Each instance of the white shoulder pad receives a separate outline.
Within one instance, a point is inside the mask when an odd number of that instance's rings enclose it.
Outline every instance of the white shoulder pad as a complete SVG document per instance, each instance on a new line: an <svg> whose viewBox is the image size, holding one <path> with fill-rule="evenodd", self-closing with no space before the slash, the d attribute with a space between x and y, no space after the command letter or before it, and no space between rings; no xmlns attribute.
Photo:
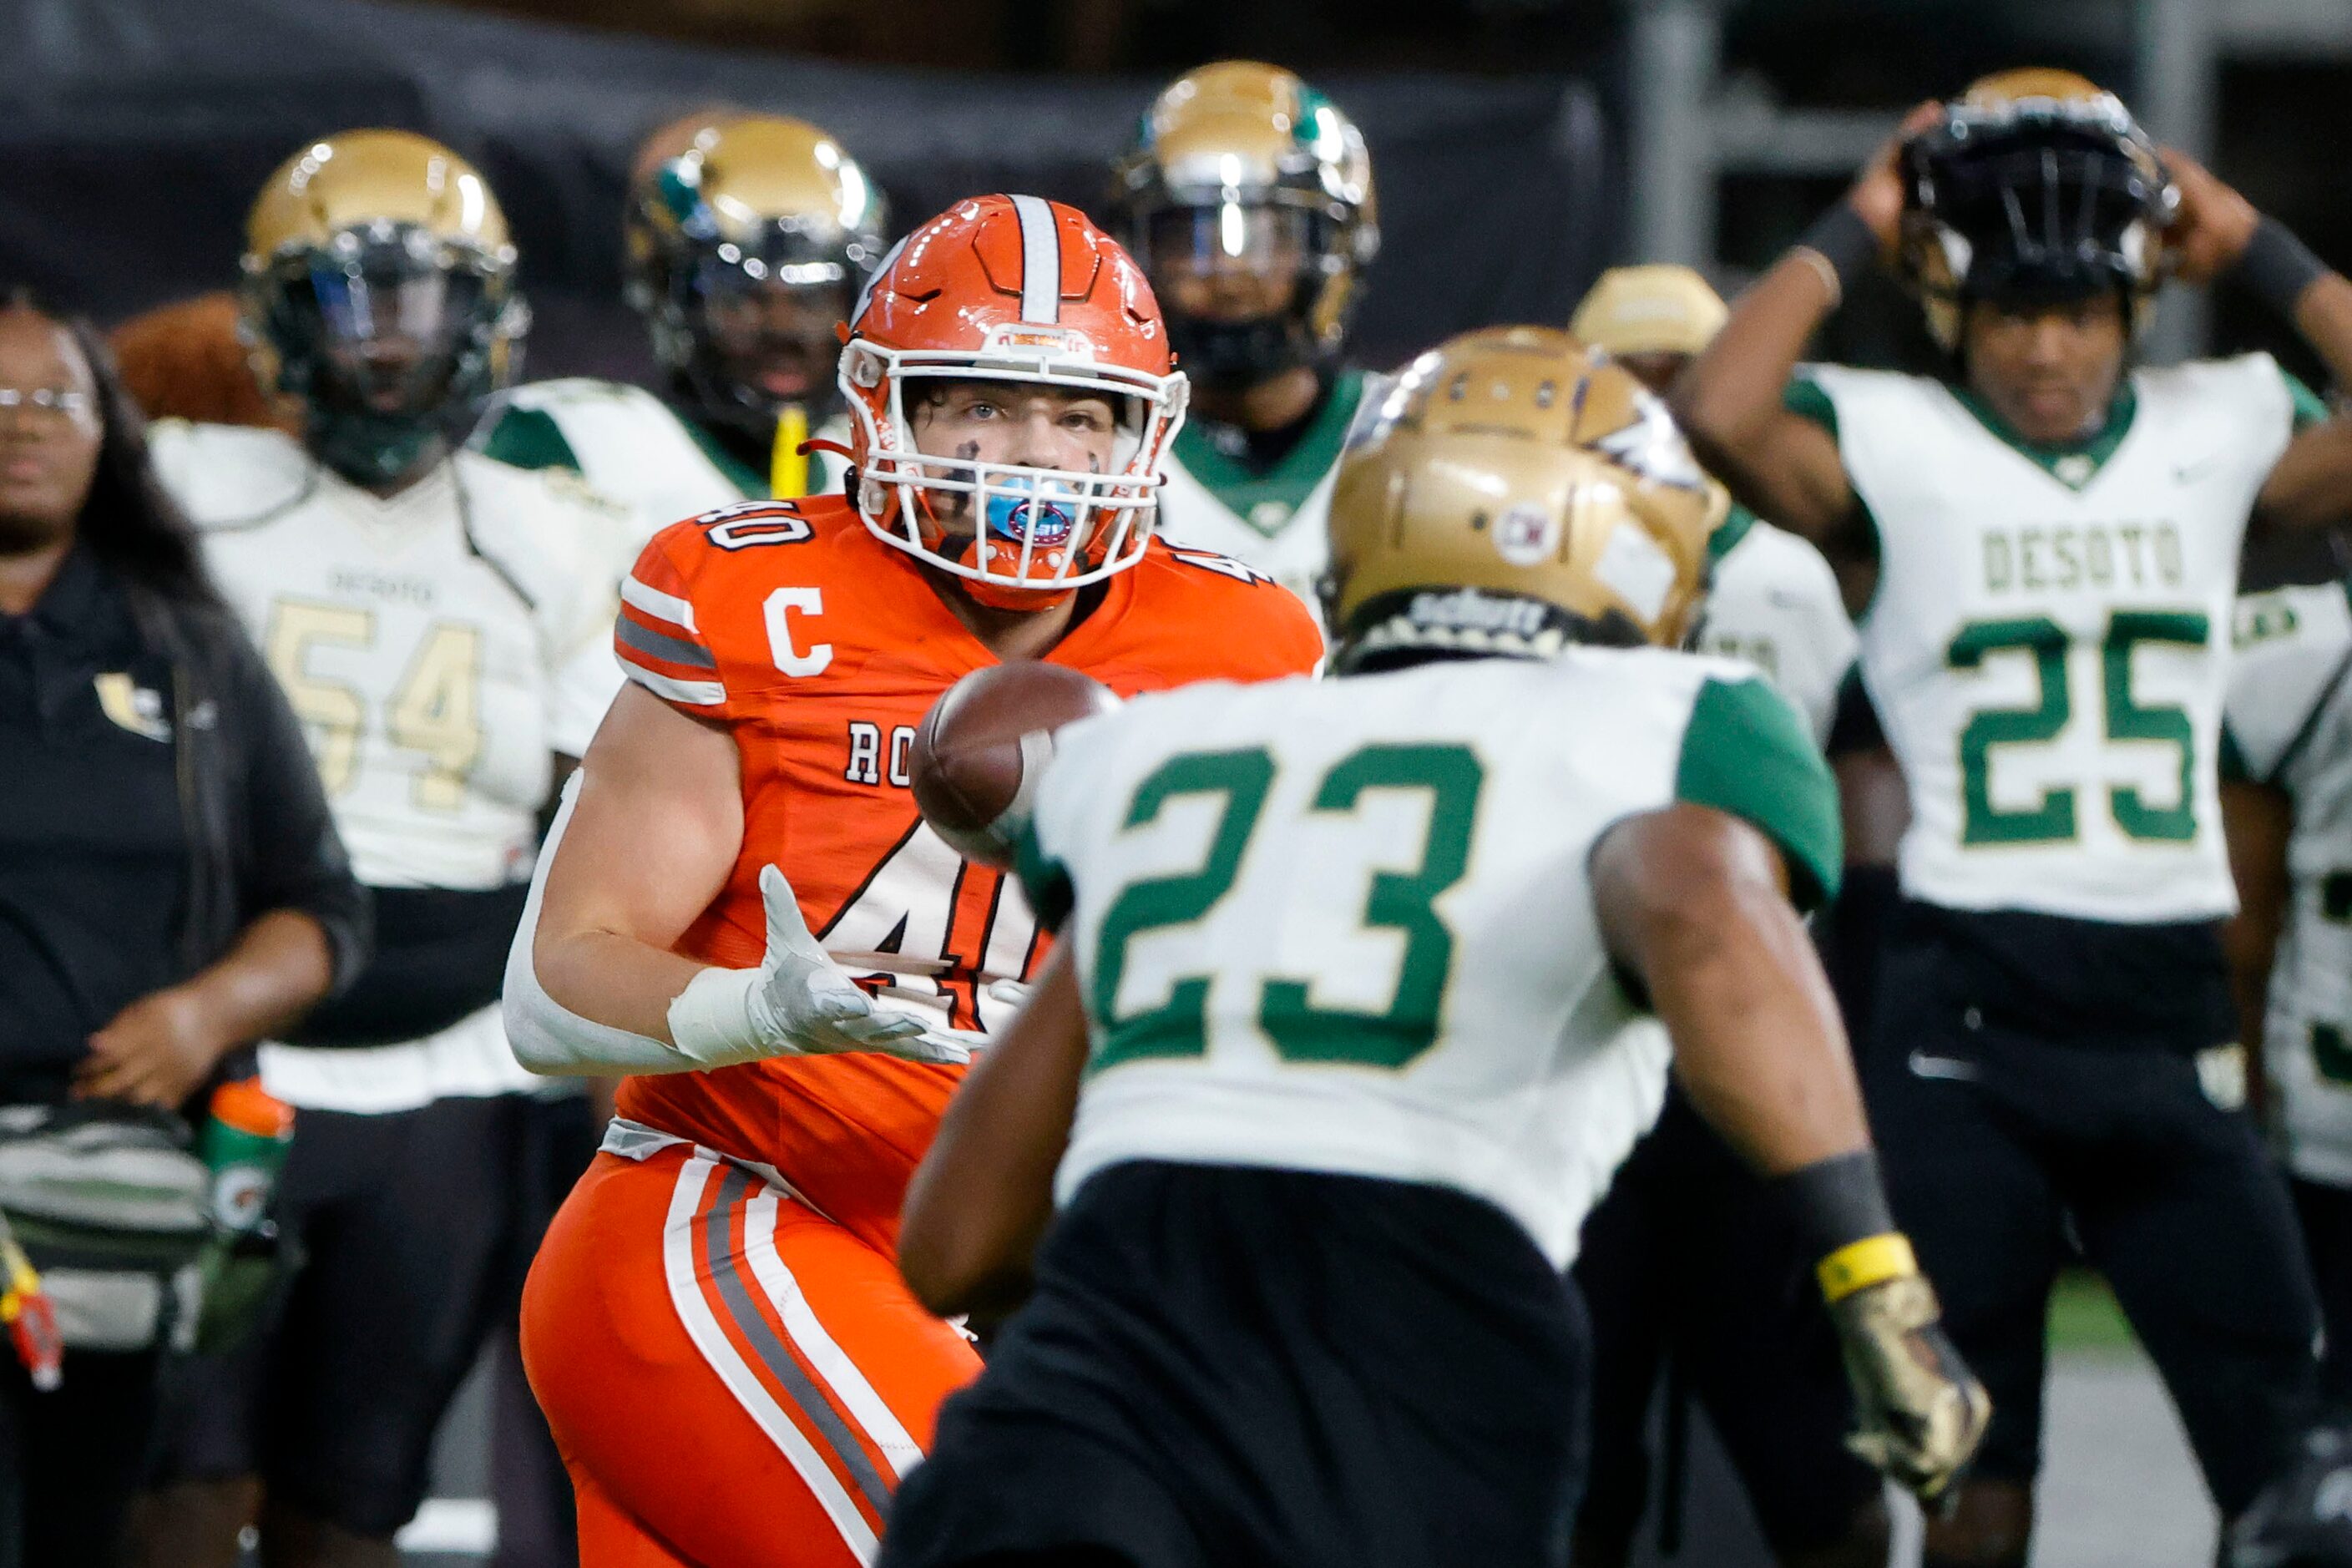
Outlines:
<svg viewBox="0 0 2352 1568"><path fill-rule="evenodd" d="M256 522L303 498L317 481L313 465L298 440L278 429L191 423L176 418L155 421L149 428L150 451L156 473L166 489L201 529L231 528Z"/></svg>
<svg viewBox="0 0 2352 1568"><path fill-rule="evenodd" d="M541 621L565 643L572 639L582 617L610 613L628 562L627 516L566 470L525 471L466 450L454 458L466 498L467 516L475 546L510 576L536 606Z"/></svg>
<svg viewBox="0 0 2352 1568"><path fill-rule="evenodd" d="M558 416L570 410L616 406L667 414L667 410L658 398L644 389L629 384L588 377L567 377L530 383L509 388L500 394L494 406L526 409Z"/></svg>
<svg viewBox="0 0 2352 1568"><path fill-rule="evenodd" d="M2352 608L2344 584L2285 588L2241 597L2237 605L2235 646L2231 665L2225 711L2226 723L2253 779L2269 781L2352 654Z"/></svg>

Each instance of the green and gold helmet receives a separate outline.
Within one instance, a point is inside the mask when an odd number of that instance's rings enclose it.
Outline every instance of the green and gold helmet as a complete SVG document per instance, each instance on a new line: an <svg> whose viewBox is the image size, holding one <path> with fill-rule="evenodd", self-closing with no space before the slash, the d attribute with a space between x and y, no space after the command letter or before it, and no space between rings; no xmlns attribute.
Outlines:
<svg viewBox="0 0 2352 1568"><path fill-rule="evenodd" d="M300 402L309 446L322 462L358 483L382 487L409 474L442 443L463 437L487 397L514 376L530 317L513 282L516 253L497 199L473 165L436 142L400 130L361 130L324 138L296 153L268 179L248 216L242 287L243 326L263 385Z"/></svg>
<svg viewBox="0 0 2352 1568"><path fill-rule="evenodd" d="M625 213L626 298L648 322L656 353L681 395L704 416L765 442L788 407L799 406L816 423L836 402L837 324L845 321L887 249L887 212L883 194L832 137L804 121L782 116L721 111L700 122L677 121L656 132L638 163Z"/></svg>
<svg viewBox="0 0 2352 1568"><path fill-rule="evenodd" d="M1906 143L1902 156L1906 192L1900 246L1901 274L1922 301L1930 332L1947 351L1958 348L1964 306L1970 299L2026 305L2065 301L2111 290L2119 294L2140 324L2167 266L2164 237L2180 199L2154 144L2117 97L2072 71L2036 68L2002 71L1971 83L1946 110L1943 119Z"/></svg>
<svg viewBox="0 0 2352 1568"><path fill-rule="evenodd" d="M1296 366L1336 360L1380 237L1371 166L1361 132L1336 106L1286 69L1254 62L1227 60L1190 71L1161 92L1147 111L1132 145L1114 164L1109 202L1120 237L1153 281L1181 365L1197 384L1230 387L1254 385Z"/></svg>
<svg viewBox="0 0 2352 1568"><path fill-rule="evenodd" d="M1571 643L1685 645L1704 599L1712 505L1699 471L1662 404L1625 372L1555 327L1506 327L1472 331L1423 354L1407 369L1341 460L1329 509L1331 567L1326 597L1337 671L1433 654L1551 657Z"/></svg>

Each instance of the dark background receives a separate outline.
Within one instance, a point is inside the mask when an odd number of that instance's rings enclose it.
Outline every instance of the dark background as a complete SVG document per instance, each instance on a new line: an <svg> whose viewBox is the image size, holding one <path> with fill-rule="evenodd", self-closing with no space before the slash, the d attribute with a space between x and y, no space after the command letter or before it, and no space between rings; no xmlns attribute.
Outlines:
<svg viewBox="0 0 2352 1568"><path fill-rule="evenodd" d="M392 5L362 0L0 0L0 284L22 283L107 320L232 279L243 213L269 169L306 138L362 124L401 125L438 136L482 164L513 218L540 325L530 349L533 374L646 374L637 329L616 306L618 201L632 144L662 120L719 101L799 114L833 131L883 184L903 225L982 188L1019 188L1092 205L1102 166L1158 86L1177 71L1215 57L1264 58L1309 74L1362 122L1375 154L1387 242L1360 318L1360 357L1391 364L1445 333L1494 321L1560 321L1599 267L1625 258L1629 19L1647 0L476 0L470 5ZM1987 70L2024 61L2073 67L2134 96L2136 29L2153 0L1746 0L1720 5L1725 87L1788 105L1895 113ZM2347 52L2233 48L2218 67L2212 163L2333 259L2352 258L2352 216L2341 174ZM1789 243L1843 183L1823 174L1728 174L1719 181L1717 280L1732 287ZM1924 368L1933 357L1908 303L1891 284L1865 290L1824 334L1824 355ZM2283 326L2224 289L2214 302L2209 348L2268 347L2310 379L2319 368ZM2325 8L2331 0L2169 0L2221 13Z"/></svg>
<svg viewBox="0 0 2352 1568"><path fill-rule="evenodd" d="M0 75L0 277L107 320L234 279L244 214L272 168L308 138L360 124L401 126L438 137L480 164L509 216L538 321L530 347L530 374L647 374L641 331L618 305L620 209L628 159L646 131L681 113L719 101L800 115L834 132L887 191L902 228L974 192L1012 188L1095 206L1106 168L1164 78L1156 75L1009 69L1019 51L980 52L988 70L895 66L755 52L441 8L333 0L0 0L0 59L33 62L30 76ZM1581 79L1559 72L1478 74L1412 68L1323 74L1318 80L1360 121L1376 153L1384 250L1359 322L1361 353L1373 363L1395 363L1444 335L1498 320L1562 321L1615 247L1616 207L1601 95ZM877 4L818 14L866 30L895 13L927 58L943 38L984 35L992 6Z"/></svg>

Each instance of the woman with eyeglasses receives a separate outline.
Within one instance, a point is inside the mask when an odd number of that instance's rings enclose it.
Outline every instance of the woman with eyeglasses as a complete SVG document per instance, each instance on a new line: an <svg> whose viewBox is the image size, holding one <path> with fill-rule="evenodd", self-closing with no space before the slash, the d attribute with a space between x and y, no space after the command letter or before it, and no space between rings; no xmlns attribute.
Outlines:
<svg viewBox="0 0 2352 1568"><path fill-rule="evenodd" d="M0 300L0 1141L51 1113L61 1121L131 1107L173 1113L197 1104L232 1053L297 1018L355 968L366 914L290 710L202 569L191 527L152 479L142 426L92 333L13 295ZM39 1391L20 1356L0 1349L0 1565L112 1563L147 1453L162 1348L93 1335L58 1291L65 1352L58 1388Z"/></svg>

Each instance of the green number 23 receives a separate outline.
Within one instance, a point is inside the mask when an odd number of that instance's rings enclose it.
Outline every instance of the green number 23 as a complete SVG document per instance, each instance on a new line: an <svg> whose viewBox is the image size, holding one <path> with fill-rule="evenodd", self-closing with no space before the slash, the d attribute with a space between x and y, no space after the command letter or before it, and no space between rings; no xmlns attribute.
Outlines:
<svg viewBox="0 0 2352 1568"><path fill-rule="evenodd" d="M1957 669L1977 670L1990 653L2021 652L2032 658L2040 696L2032 708L1982 710L1973 715L1960 734L1965 846L2013 845L2069 840L2077 836L2076 791L2071 787L2047 789L2035 805L2019 809L2000 808L1991 802L1990 756L1992 746L2047 742L2056 739L2073 717L2064 665L2071 638L2063 627L2045 616L1970 622L1962 627L1947 650L1947 665ZM2143 841L2188 842L2195 838L2193 729L2188 713L2177 705L2142 706L2131 696L2131 654L2143 642L2203 647L2208 641L2209 619L2200 613L2116 610L2101 644L2105 732L2111 742L2158 742L2175 746L2179 757L2178 805L2151 807L2134 785L2110 786L2108 805L2126 835Z"/></svg>
<svg viewBox="0 0 2352 1568"><path fill-rule="evenodd" d="M1360 918L1366 927L1397 929L1405 938L1396 992L1380 1014L1319 1007L1310 1000L1311 981L1285 975L1263 978L1258 1023L1286 1059L1402 1068L1433 1045L1453 956L1454 936L1433 908L1435 900L1460 880L1467 864L1484 770L1469 748L1453 744L1371 744L1342 759L1321 779L1309 808L1316 814L1352 814L1370 790L1426 791L1431 809L1419 863L1411 872L1376 871ZM1128 829L1152 823L1170 801L1186 795L1221 796L1220 813L1202 862L1195 870L1137 881L1122 889L1105 913L1089 999L1106 1037L1094 1064L1097 1069L1136 1058L1195 1056L1206 1052L1203 1014L1211 981L1205 973L1178 979L1161 1005L1120 1017L1114 1011L1132 938L1148 931L1192 924L1204 919L1232 889L1276 775L1276 762L1263 747L1225 752L1181 753L1161 763L1140 784L1123 818Z"/></svg>

